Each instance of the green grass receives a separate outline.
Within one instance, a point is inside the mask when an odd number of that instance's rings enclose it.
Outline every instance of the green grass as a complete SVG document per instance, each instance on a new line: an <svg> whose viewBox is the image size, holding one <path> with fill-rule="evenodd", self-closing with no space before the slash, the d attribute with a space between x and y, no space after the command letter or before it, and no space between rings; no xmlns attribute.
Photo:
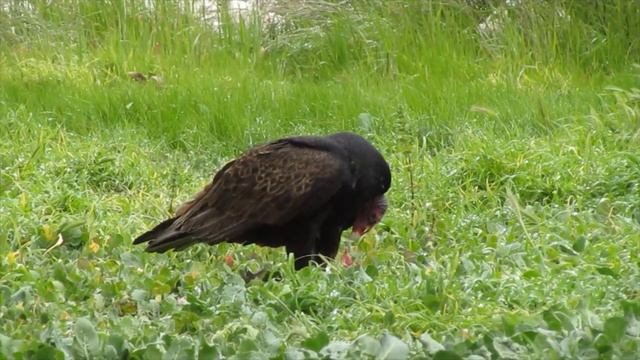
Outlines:
<svg viewBox="0 0 640 360"><path fill-rule="evenodd" d="M532 2L516 7L473 6L464 1L355 1L352 6L284 6L279 10L290 22L279 28L252 21L233 26L225 16L220 32L177 10L170 2L157 2L155 11L144 8L142 1L46 1L9 1L0 16L0 359L91 358L326 358L531 358L635 358L640 350L640 72L640 3L620 0L597 5L574 1ZM379 148L393 167L390 209L380 225L361 240L342 244L353 248L354 266L346 267L337 260L327 272L313 266L296 273L282 250L224 245L214 247L196 246L182 253L147 254L131 240L162 219L210 180L213 171L251 145L289 134L323 134L345 129L363 134ZM239 275L267 266L281 271L283 280L244 283ZM491 13L500 18L502 29L483 36L476 28ZM157 74L163 81L137 82L126 76L128 71Z"/></svg>

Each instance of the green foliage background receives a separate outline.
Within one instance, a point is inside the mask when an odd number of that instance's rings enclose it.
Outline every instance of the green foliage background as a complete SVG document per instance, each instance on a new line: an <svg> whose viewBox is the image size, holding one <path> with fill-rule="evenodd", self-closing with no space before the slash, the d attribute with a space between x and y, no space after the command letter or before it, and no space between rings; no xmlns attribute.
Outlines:
<svg viewBox="0 0 640 360"><path fill-rule="evenodd" d="M0 9L0 359L91 358L252 358L375 358L478 359L635 358L640 350L640 41L640 2L530 1L513 6L501 1L280 1L274 11L287 21L277 26L254 16L236 24L231 14L221 13L219 28L200 20L198 7L187 1L67 0L57 2L9 0ZM213 248L198 246L181 253L148 254L130 244L134 237L163 218L212 178L212 171L247 147L281 136L305 133L324 134L340 130L356 131L370 139L387 157L393 170L390 211L376 230L357 242L344 242L354 253L353 267L336 261L327 272L313 266L296 273L281 250L224 245ZM239 275L265 267L281 271L283 279L245 283ZM133 81L128 72L143 73L149 81Z"/></svg>

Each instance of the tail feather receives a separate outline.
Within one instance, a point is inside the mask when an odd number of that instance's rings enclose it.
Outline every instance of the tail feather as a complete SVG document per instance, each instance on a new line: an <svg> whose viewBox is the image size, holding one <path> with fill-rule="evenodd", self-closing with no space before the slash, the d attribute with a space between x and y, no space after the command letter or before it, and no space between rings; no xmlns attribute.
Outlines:
<svg viewBox="0 0 640 360"><path fill-rule="evenodd" d="M227 218L223 216L218 216L208 211L205 211L200 214L185 220L184 216L178 216L165 220L149 231L146 232L134 240L133 245L148 242L146 252L165 252L171 249L178 251L182 250L194 244L203 242L212 245L234 238L238 234L243 232L251 225L244 222L239 224L234 222L226 223Z"/></svg>
<svg viewBox="0 0 640 360"><path fill-rule="evenodd" d="M172 229L171 226L177 218L170 218L159 224L151 230L144 233L134 240L133 245L148 242L147 248L145 250L148 252L158 252L163 253L170 249L181 250L197 242L199 242L188 233L183 231Z"/></svg>
<svg viewBox="0 0 640 360"><path fill-rule="evenodd" d="M145 251L150 252L154 252L163 253L167 251L172 249L176 251L179 251L199 242L187 233L178 232L174 232L161 237L150 241Z"/></svg>
<svg viewBox="0 0 640 360"><path fill-rule="evenodd" d="M157 237L162 232L166 230L172 225L176 218L170 218L157 225L153 229L146 232L141 235L135 239L133 243L134 245L150 241Z"/></svg>

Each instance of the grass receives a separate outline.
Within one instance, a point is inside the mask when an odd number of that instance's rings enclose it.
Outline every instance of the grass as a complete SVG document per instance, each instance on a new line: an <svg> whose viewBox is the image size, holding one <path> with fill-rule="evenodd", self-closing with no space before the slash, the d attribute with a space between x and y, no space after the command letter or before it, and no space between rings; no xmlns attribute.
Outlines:
<svg viewBox="0 0 640 360"><path fill-rule="evenodd" d="M640 350L640 73L637 62L640 57L640 5L622 0L595 5L579 2L533 2L512 7L500 3L360 1L345 7L319 2L298 6L283 2L277 10L289 21L285 26L271 26L254 19L235 26L224 13L218 31L167 2L157 2L153 11L138 1L10 1L0 12L0 284L0 358L290 358L532 358L634 358ZM377 228L361 240L342 244L353 248L354 266L344 267L339 260L326 271L312 267L296 273L283 251L230 245L194 247L183 253L147 254L130 244L133 238L163 218L212 178L212 172L245 148L279 136L304 133L323 134L340 130L356 131L368 137L389 160L393 173L390 210ZM245 283L238 274L268 266L280 270L283 280ZM161 81L136 82L126 75L131 71L157 74ZM501 28L481 34L477 28L490 15Z"/></svg>

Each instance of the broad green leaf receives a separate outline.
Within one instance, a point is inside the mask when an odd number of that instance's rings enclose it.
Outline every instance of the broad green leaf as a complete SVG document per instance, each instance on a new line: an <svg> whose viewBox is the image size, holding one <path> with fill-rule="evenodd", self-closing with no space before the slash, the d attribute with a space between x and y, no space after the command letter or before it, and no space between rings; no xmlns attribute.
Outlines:
<svg viewBox="0 0 640 360"><path fill-rule="evenodd" d="M621 305L625 314L625 317L636 317L636 318L640 319L640 301L622 301Z"/></svg>
<svg viewBox="0 0 640 360"><path fill-rule="evenodd" d="M579 236L574 242L572 247L574 251L575 251L579 253L583 251L586 247L587 243L587 238L584 236Z"/></svg>
<svg viewBox="0 0 640 360"><path fill-rule="evenodd" d="M434 354L445 349L445 347L440 343L435 340L427 333L423 333L420 337L419 339L420 341L423 345L428 353L433 355Z"/></svg>
<svg viewBox="0 0 640 360"><path fill-rule="evenodd" d="M16 340L0 334L0 354L4 355L8 359L12 359L14 354L22 343L22 341Z"/></svg>
<svg viewBox="0 0 640 360"><path fill-rule="evenodd" d="M127 349L126 343L122 335L118 334L111 334L108 338L106 342L106 343L114 349L119 357L123 356Z"/></svg>
<svg viewBox="0 0 640 360"><path fill-rule="evenodd" d="M302 342L302 347L318 352L323 348L329 344L330 340L328 335L324 332L319 332Z"/></svg>
<svg viewBox="0 0 640 360"><path fill-rule="evenodd" d="M463 360L463 358L454 352L445 350L441 350L443 351L439 351L434 355L433 360Z"/></svg>
<svg viewBox="0 0 640 360"><path fill-rule="evenodd" d="M620 276L614 271L614 270L609 267L597 267L596 269L600 274L614 277L616 278Z"/></svg>
<svg viewBox="0 0 640 360"><path fill-rule="evenodd" d="M294 348L287 348L285 351L284 355L284 359L287 360L304 360L307 358L305 353L302 350Z"/></svg>
<svg viewBox="0 0 640 360"><path fill-rule="evenodd" d="M241 352L249 353L250 352L256 351L260 349L260 347L256 340L257 339L249 338L245 338L240 341L238 346L238 350Z"/></svg>
<svg viewBox="0 0 640 360"><path fill-rule="evenodd" d="M471 355L467 356L463 359L466 360L485 360L488 358L479 355L473 354ZM461 357L457 355L453 355L458 357L454 358L456 359L461 359Z"/></svg>
<svg viewBox="0 0 640 360"><path fill-rule="evenodd" d="M159 349L157 345L153 344L151 344L141 351L136 351L136 354L140 354L142 355L142 359L147 360L155 360L162 359L163 357L163 352Z"/></svg>
<svg viewBox="0 0 640 360"><path fill-rule="evenodd" d="M180 337L181 338L172 338L169 346L166 352L161 359L165 360L189 360L195 358L194 344L189 339Z"/></svg>
<svg viewBox="0 0 640 360"><path fill-rule="evenodd" d="M546 322L549 329L556 331L562 330L562 326L561 321L560 321L552 310L547 310L543 312L543 318L545 322Z"/></svg>
<svg viewBox="0 0 640 360"><path fill-rule="evenodd" d="M217 349L213 346L208 345L206 342L202 342L200 348L198 352L198 359L201 360L216 360L221 358L219 353Z"/></svg>
<svg viewBox="0 0 640 360"><path fill-rule="evenodd" d="M370 277L375 278L378 274L379 272L377 266L373 265L368 265L365 270L365 271Z"/></svg>
<svg viewBox="0 0 640 360"><path fill-rule="evenodd" d="M281 346L283 342L282 338L276 334L269 330L262 330L260 334L259 338L263 348L265 351L276 352Z"/></svg>
<svg viewBox="0 0 640 360"><path fill-rule="evenodd" d="M85 220L75 220L77 221L68 222L61 225L59 232L61 233L64 240L64 244L73 248L77 248L81 246L89 240L89 236L88 232L86 228Z"/></svg>
<svg viewBox="0 0 640 360"><path fill-rule="evenodd" d="M370 356L376 356L380 351L381 346L379 341L372 337L368 335L364 335L356 339L353 345L357 349Z"/></svg>
<svg viewBox="0 0 640 360"><path fill-rule="evenodd" d="M376 357L376 359L397 360L402 360L407 358L409 353L409 349L408 345L396 337L389 334L384 334L381 340L381 347L380 351Z"/></svg>
<svg viewBox="0 0 640 360"><path fill-rule="evenodd" d="M106 358L113 359L117 359L119 358L117 350L110 344L108 344L103 347L102 352L105 357Z"/></svg>
<svg viewBox="0 0 640 360"><path fill-rule="evenodd" d="M60 350L48 344L39 344L37 348L33 353L29 355L29 359L36 360L61 360L65 359L64 353Z"/></svg>
<svg viewBox="0 0 640 360"><path fill-rule="evenodd" d="M613 317L605 320L603 331L612 341L616 342L622 339L623 335L624 336L627 324L627 319L620 317Z"/></svg>
<svg viewBox="0 0 640 360"><path fill-rule="evenodd" d="M142 263L140 260L139 255L134 253L128 252L124 252L120 254L120 259L123 265L127 267L140 268L142 267Z"/></svg>
<svg viewBox="0 0 640 360"><path fill-rule="evenodd" d="M493 341L493 346L497 353L501 359L518 359L519 357L517 353L512 349L512 345L516 345L510 342L507 338L495 338Z"/></svg>
<svg viewBox="0 0 640 360"><path fill-rule="evenodd" d="M628 323L626 329L626 333L631 336L636 337L640 337L640 321L638 320L634 317L628 319Z"/></svg>
<svg viewBox="0 0 640 360"><path fill-rule="evenodd" d="M148 292L142 289L136 289L131 292L131 297L133 300L140 301L145 301L147 297Z"/></svg>
<svg viewBox="0 0 640 360"><path fill-rule="evenodd" d="M81 346L85 348L91 353L96 353L100 347L100 343L98 335L91 321L86 318L79 318L76 322L74 330L75 330L75 337L78 342Z"/></svg>
<svg viewBox="0 0 640 360"><path fill-rule="evenodd" d="M351 348L351 344L344 341L333 341L321 350L320 353L322 355L331 358L340 358Z"/></svg>

